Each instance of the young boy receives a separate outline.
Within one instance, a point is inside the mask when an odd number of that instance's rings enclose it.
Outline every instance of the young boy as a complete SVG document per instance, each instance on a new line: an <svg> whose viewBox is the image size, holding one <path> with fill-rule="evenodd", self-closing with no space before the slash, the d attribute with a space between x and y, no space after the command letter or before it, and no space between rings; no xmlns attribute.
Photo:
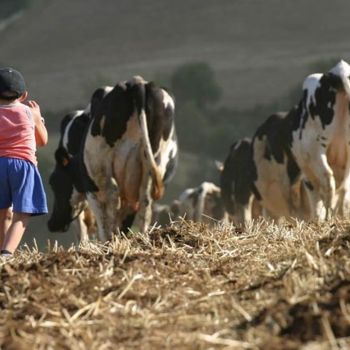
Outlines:
<svg viewBox="0 0 350 350"><path fill-rule="evenodd" d="M19 72L11 68L0 68L0 255L10 257L19 245L31 215L41 215L48 212L45 192L37 166L36 151L36 146L40 147L46 145L48 141L48 134L41 115L39 105L34 101L26 101L28 94L23 77ZM11 209L13 214L11 219Z"/></svg>

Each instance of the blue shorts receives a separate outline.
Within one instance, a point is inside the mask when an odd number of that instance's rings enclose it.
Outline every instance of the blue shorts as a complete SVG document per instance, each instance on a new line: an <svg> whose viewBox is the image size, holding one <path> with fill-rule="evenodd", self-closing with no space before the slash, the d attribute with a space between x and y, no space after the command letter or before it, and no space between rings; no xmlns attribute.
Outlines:
<svg viewBox="0 0 350 350"><path fill-rule="evenodd" d="M13 206L13 212L22 213L28 213L32 215L40 215L48 213L46 196L41 178L37 166L28 161L19 159L12 158L0 157L0 209L8 208Z"/></svg>

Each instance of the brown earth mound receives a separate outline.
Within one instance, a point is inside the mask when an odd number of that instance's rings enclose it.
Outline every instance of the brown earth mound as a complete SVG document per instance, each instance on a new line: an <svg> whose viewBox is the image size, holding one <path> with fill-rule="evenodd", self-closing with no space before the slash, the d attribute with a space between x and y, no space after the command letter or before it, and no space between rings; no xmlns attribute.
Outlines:
<svg viewBox="0 0 350 350"><path fill-rule="evenodd" d="M66 251L58 247L49 247L46 254L24 248L13 259L1 262L0 271L2 283L0 289L0 347L6 349L213 349L344 349L350 348L350 239L349 222L334 222L320 225L301 223L278 225L261 221L240 232L231 226L218 226L214 228L182 221L164 229L155 229L146 235L132 234L127 238L117 238L105 245L93 243Z"/></svg>

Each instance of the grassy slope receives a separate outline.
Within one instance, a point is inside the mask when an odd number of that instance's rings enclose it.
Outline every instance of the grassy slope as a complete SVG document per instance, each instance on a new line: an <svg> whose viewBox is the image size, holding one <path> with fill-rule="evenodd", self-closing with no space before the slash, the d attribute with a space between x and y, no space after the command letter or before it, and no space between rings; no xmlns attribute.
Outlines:
<svg viewBox="0 0 350 350"><path fill-rule="evenodd" d="M0 263L1 282L0 299L2 310L0 317L0 347L6 349L48 348L77 349L221 349L317 350L348 349L350 345L350 305L349 222L330 222L320 225L313 224L275 225L261 222L242 232L226 226L210 228L206 226L181 222L162 230L155 230L146 236L136 234L128 239L117 239L110 244L103 246L93 244L70 251L54 248L47 254L23 250L6 264Z"/></svg>
<svg viewBox="0 0 350 350"><path fill-rule="evenodd" d="M262 1L226 0L217 1L207 0L199 2L195 0L164 2L153 0L118 1L107 0L102 3L94 0L63 0L42 2L3 34L5 38L11 33L11 39L0 41L1 63L16 66L23 70L33 95L39 99L45 108L54 110L85 103L87 91L99 79L112 82L140 72L150 79L157 73L167 73L183 62L202 60L212 63L225 92L225 103L241 108L275 99L297 83L308 73L308 64L316 60L337 56L349 57L347 34L350 27L348 19L350 3L339 0L332 1L320 0L299 0L284 2L277 0Z"/></svg>

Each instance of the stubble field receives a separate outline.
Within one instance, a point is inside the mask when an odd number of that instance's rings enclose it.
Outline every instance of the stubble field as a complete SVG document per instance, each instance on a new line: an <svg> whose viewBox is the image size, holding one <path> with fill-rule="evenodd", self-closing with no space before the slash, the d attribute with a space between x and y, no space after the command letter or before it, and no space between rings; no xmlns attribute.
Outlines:
<svg viewBox="0 0 350 350"><path fill-rule="evenodd" d="M105 246L95 243L66 250L57 246L49 247L45 253L24 247L13 259L1 262L0 313L0 347L4 349L271 349L291 350L296 349L348 349L350 345L350 221L336 221L320 224L313 223L277 224L260 221L243 231L229 225L217 225L213 228L180 220L165 228L155 228L146 236L136 233L116 238Z"/></svg>

